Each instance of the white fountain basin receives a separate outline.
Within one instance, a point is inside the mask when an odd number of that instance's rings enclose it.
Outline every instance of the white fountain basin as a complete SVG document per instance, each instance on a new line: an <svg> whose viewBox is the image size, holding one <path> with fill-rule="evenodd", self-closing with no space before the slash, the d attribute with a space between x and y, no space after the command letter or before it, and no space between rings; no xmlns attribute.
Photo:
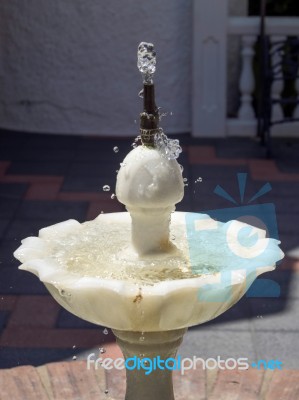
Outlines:
<svg viewBox="0 0 299 400"><path fill-rule="evenodd" d="M224 312L232 306L243 296L257 276L265 272L273 270L277 261L284 256L278 246L279 242L273 239L265 239L265 232L259 230L261 243L266 240L272 241L267 256L270 265L265 265L264 259L259 268L244 256L244 260L239 267L235 265L228 265L227 270L231 270L230 279L224 279L221 271L210 274L195 275L186 279L164 280L150 285L122 279L103 279L97 276L83 276L78 273L71 273L59 263L52 253L51 240L56 240L66 235L80 235L84 225L74 220L70 220L39 230L39 237L30 237L23 240L21 246L15 251L14 256L23 263L19 268L34 273L45 285L51 294L61 306L81 318L96 324L124 331L141 331L148 332L174 330L203 323L216 317ZM120 235L123 227L130 230L131 220L129 213L122 213L104 214L87 223L99 224L99 227L119 226ZM172 213L171 232L175 232L178 228L186 233L180 236L180 242L185 241L184 245L188 247L188 243L186 231L186 213L180 212ZM201 229L210 229L215 222L207 214L201 220ZM208 250L213 255L213 240ZM224 223L218 223L220 227L224 228ZM236 222L235 227L242 223Z"/></svg>

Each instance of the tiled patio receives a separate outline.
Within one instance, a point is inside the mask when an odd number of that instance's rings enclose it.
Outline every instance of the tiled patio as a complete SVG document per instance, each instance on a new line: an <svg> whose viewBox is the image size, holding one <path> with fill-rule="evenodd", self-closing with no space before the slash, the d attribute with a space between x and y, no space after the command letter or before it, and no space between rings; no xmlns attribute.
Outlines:
<svg viewBox="0 0 299 400"><path fill-rule="evenodd" d="M118 139L30 134L1 131L0 136L0 328L0 368L7 368L30 364L36 366L55 361L70 360L76 355L78 364L82 363L87 353L104 346L111 357L116 356L118 351L111 333L105 336L103 329L78 319L59 307L35 276L17 269L18 263L12 255L22 239L28 236L37 234L40 228L71 218L81 221L94 218L101 212L123 211L124 207L111 197L114 190L116 172L120 163L131 147L132 139ZM244 205L265 183L270 182L273 190L251 204L274 203L282 249L287 252L299 246L299 140L274 139L275 160L265 160L264 150L257 142L245 138L233 139L194 139L182 134L180 138L184 150L179 160L184 168L184 175L188 180L185 198L176 209L187 211L202 211L234 207L235 205L213 193L214 188L219 184L240 204L236 173L244 172L248 174ZM280 284L281 296L276 299L268 298L243 299L227 313L208 324L190 329L180 350L183 356L213 357L217 355L224 357L247 357L253 361L259 359L279 359L286 370L299 370L299 253L297 258L286 257L277 270L267 276ZM264 397L271 399L297 399L293 392L292 397ZM111 192L103 192L103 185L111 186ZM278 381L284 382L276 370ZM119 148L118 152L112 151L115 146ZM201 176L202 182L195 182Z"/></svg>

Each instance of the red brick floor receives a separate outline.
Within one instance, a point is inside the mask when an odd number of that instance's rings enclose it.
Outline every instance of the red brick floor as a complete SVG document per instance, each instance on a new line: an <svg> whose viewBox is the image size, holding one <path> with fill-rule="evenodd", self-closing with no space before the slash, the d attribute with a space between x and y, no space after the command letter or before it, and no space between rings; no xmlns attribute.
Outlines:
<svg viewBox="0 0 299 400"><path fill-rule="evenodd" d="M1 400L18 400L29 399L48 400L75 399L80 400L107 399L122 400L125 395L125 376L124 371L109 372L105 374L103 369L87 369L85 362L69 362L53 363L36 368L29 366L18 367L0 372ZM278 371L263 371L249 370L245 371L229 370L188 370L184 376L174 373L173 381L176 400L297 400L299 395L299 372L294 370Z"/></svg>

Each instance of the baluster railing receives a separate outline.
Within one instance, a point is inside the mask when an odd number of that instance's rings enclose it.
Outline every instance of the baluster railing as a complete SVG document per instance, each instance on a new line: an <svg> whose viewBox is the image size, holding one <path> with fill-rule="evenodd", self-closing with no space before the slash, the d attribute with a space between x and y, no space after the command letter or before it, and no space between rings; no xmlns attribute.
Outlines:
<svg viewBox="0 0 299 400"><path fill-rule="evenodd" d="M252 102L253 100L253 92L255 85L255 78L252 63L255 49L254 45L260 31L260 17L230 17L228 24L228 34L241 37L242 47L242 68L239 82L240 98L240 105L236 118L228 118L227 123L227 134L230 136L252 136L256 135L257 129L257 122ZM278 65L282 59L283 55L283 41L290 36L299 36L299 18L293 17L266 17L266 33L270 40L272 57L270 61L272 66ZM277 70L275 76L276 80L273 83L271 89L271 98L278 101L272 105L272 122L284 119L283 109L280 102L284 86L283 71ZM273 127L272 135L294 136L298 137L299 127L299 123L293 123L278 124ZM299 99L299 76L295 83L298 101ZM299 118L299 103L293 114L293 118ZM275 51L280 47L282 51ZM258 91L261 88L257 87Z"/></svg>
<svg viewBox="0 0 299 400"><path fill-rule="evenodd" d="M271 47L271 64L273 71L275 75L275 79L272 84L271 89L271 96L274 101L272 105L272 114L271 118L273 122L278 121L284 119L284 115L282 105L278 102L281 101L281 95L284 88L283 71L281 67L281 62L283 58L283 44L287 37L285 36L280 36L274 35L270 37Z"/></svg>
<svg viewBox="0 0 299 400"><path fill-rule="evenodd" d="M297 76L295 84L295 89L297 93L297 101L299 101L299 71L297 71ZM293 116L294 118L299 119L299 104L297 104L297 106L295 108Z"/></svg>
<svg viewBox="0 0 299 400"><path fill-rule="evenodd" d="M239 87L241 95L241 104L238 113L238 118L242 120L255 120L255 115L252 103L253 98L252 96L254 89L255 83L253 71L252 64L254 53L254 45L256 40L256 36L252 35L243 35L242 38L242 69L240 78Z"/></svg>

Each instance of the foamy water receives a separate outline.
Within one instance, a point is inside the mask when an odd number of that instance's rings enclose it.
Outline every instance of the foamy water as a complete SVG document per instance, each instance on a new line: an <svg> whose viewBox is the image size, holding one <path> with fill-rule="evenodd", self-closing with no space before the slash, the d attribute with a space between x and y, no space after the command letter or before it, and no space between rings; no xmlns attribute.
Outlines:
<svg viewBox="0 0 299 400"><path fill-rule="evenodd" d="M212 266L205 255L200 252L196 265L190 265L189 249L184 225L171 226L170 235L172 245L170 251L166 253L154 254L145 258L140 258L133 250L131 246L131 227L128 223L115 221L108 223L106 219L104 223L99 219L82 224L82 229L75 233L49 239L48 244L51 248L51 257L64 269L81 276L97 277L103 279L115 279L150 285L160 281L195 278L204 273L216 273L220 268L219 264Z"/></svg>

